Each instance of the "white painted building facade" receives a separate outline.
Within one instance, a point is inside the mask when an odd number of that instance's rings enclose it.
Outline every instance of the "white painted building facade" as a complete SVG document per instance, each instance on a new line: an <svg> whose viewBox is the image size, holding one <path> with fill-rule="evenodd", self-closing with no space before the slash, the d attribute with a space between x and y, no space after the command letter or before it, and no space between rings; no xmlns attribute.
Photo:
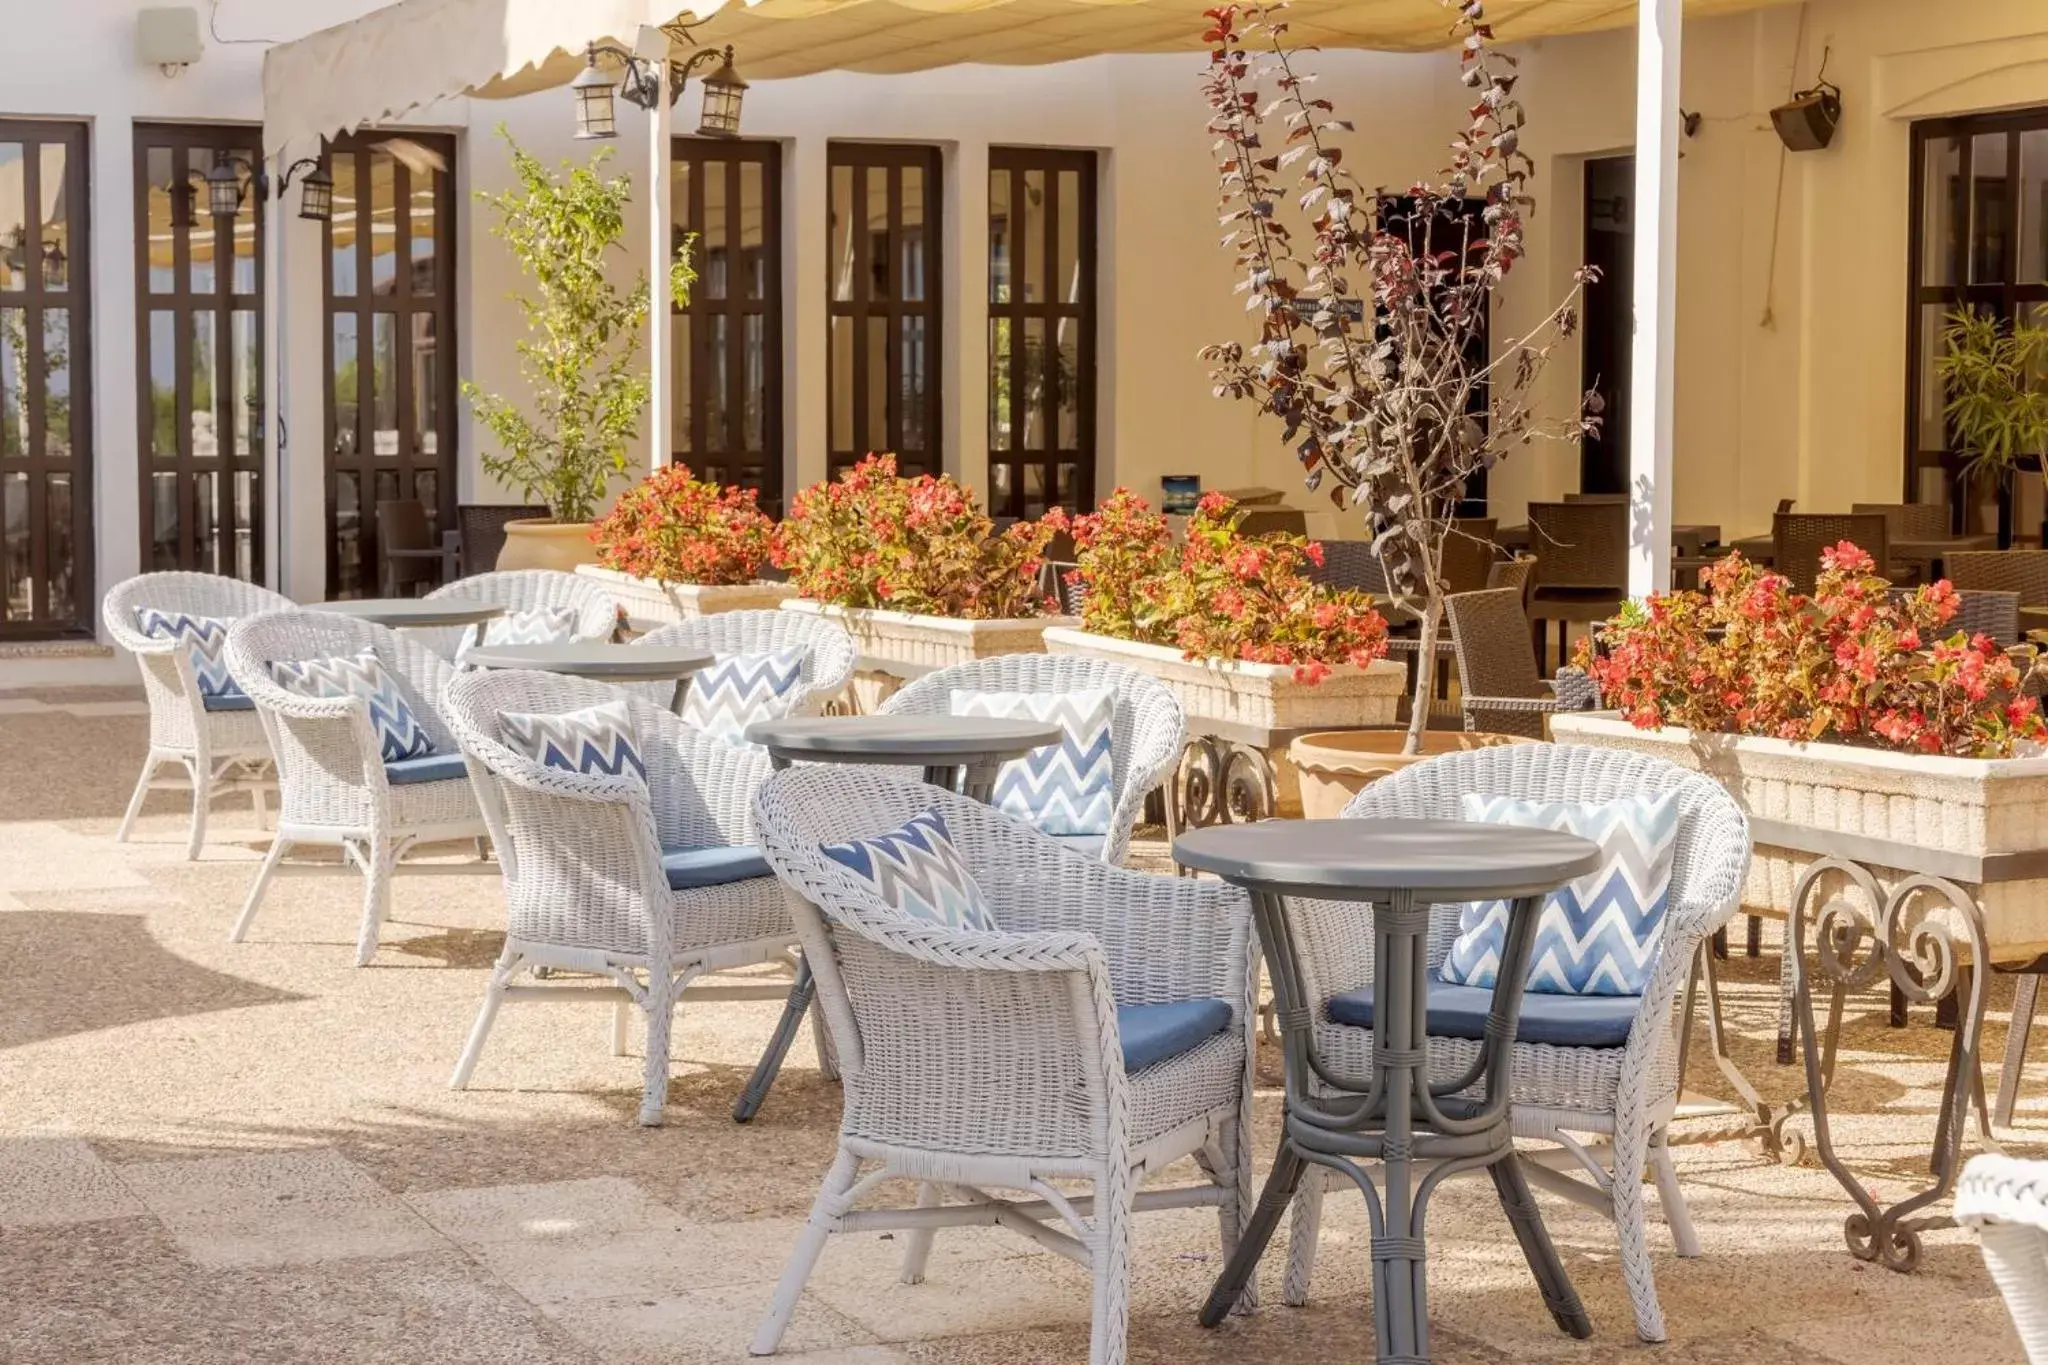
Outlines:
<svg viewBox="0 0 2048 1365"><path fill-rule="evenodd" d="M2035 0L1812 0L1685 25L1680 105L1701 117L1680 161L1673 504L1677 521L1718 523L1729 536L1765 530L1778 499L1819 510L1901 497L1910 451L1940 444L1939 423L1909 433L1913 299L1946 269L1937 242L1911 264L1915 123L2048 107L2048 11ZM1104 56L1047 68L955 67L906 76L831 74L754 84L746 99L744 138L775 143L775 248L780 487L789 491L823 477L848 396L832 360L831 144L850 141L933 148L939 189L930 203L937 447L944 468L985 489L990 485L991 329L991 164L1016 147L1091 151L1096 235L1092 449L1096 494L1123 483L1156 500L1162 474L1197 473L1213 488L1257 483L1288 489L1321 535L1356 532L1301 491L1291 457L1246 407L1211 398L1197 347L1249 332L1215 225L1215 183L1199 90L1201 56ZM364 0L221 0L199 61L171 76L137 60L131 0L80 0L20 12L0 59L0 186L22 129L67 128L84 150L86 226L66 248L70 300L0 294L0 309L71 307L90 294L89 345L69 356L74 446L90 445L90 577L99 590L149 566L158 548L146 486L152 313L137 196L153 193L137 152L139 125L260 125L262 40L290 39L372 9ZM329 594L331 361L329 230L297 218L298 186L267 206L276 221L258 302L279 362L262 383L262 574L303 601ZM1623 29L1520 44L1540 207L1493 327L1503 337L1543 312L1587 254L1587 203L1607 226L1629 206L1585 191L1590 165L1630 150L1635 133L1635 34ZM510 168L495 125L548 161L588 156L593 144L573 142L571 96L561 89L509 101L447 100L407 124L452 140L438 261L448 292L434 362L497 392L515 386L518 275L473 196L505 188ZM1363 181L1395 188L1434 169L1463 112L1452 56L1323 52L1321 89L1358 128L1348 159ZM1987 216L1959 270L2008 275L2018 307L2048 285L2048 115L1956 134L1976 157L1970 210ZM1518 453L1493 478L1489 508L1505 525L1528 504L1581 488L1582 452L1551 446ZM1831 147L1785 155L1766 111L1814 79L1823 51L1846 110ZM477 431L459 408L448 418L450 501L503 501L479 472ZM622 103L615 167L636 176L648 163L649 118ZM1592 379L1568 349L1545 383L1555 412ZM51 576L52 537L21 560L9 520L10 603L25 569ZM13 468L31 483L51 466L16 462L0 445L0 506ZM63 633L64 622L9 618L11 640ZM1913 477L1922 498L1944 492L1938 470ZM2029 533L2042 515L2032 494L2014 520ZM632 240L621 273L648 259L648 242ZM187 432L185 467L214 432ZM679 132L694 123L694 88L677 111ZM73 547L75 582L84 584L88 555ZM0 188L0 218L25 200ZM0 672L30 679L18 658Z"/></svg>

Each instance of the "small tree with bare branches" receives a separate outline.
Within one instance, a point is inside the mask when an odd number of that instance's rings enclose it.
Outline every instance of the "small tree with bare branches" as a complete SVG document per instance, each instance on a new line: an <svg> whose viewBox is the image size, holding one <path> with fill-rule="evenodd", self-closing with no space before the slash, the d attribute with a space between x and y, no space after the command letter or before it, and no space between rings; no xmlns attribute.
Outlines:
<svg viewBox="0 0 2048 1365"><path fill-rule="evenodd" d="M1493 48L1481 0L1443 0L1457 12L1461 80L1475 99L1438 180L1409 186L1404 202L1361 189L1333 137L1355 130L1309 89L1317 77L1299 70L1280 2L1206 10L1211 57L1204 83L1219 177L1223 245L1234 254L1248 311L1259 317L1258 341L1204 347L1216 395L1250 400L1279 420L1313 491L1327 483L1332 501L1364 515L1397 602L1419 617L1419 656L1405 753L1418 753L1429 711L1444 598L1443 551L1469 480L1516 447L1544 437L1570 440L1597 428L1599 398L1587 393L1582 411L1563 423L1538 420L1530 394L1554 346L1574 333L1583 288L1598 277L1590 266L1577 271L1567 294L1524 336L1485 340L1491 300L1523 253L1534 161L1519 148L1526 115L1514 93L1516 59ZM1307 218L1300 246L1282 210Z"/></svg>

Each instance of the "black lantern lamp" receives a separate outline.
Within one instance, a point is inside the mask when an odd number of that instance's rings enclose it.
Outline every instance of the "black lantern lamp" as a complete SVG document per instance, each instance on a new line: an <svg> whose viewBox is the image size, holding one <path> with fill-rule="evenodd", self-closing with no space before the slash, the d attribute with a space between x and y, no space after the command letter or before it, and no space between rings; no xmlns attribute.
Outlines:
<svg viewBox="0 0 2048 1365"><path fill-rule="evenodd" d="M242 170L249 165L243 157L230 155L217 156L214 167L205 176L210 214L217 219L233 219L239 212L246 193L242 178ZM251 183L261 194L260 173L251 168Z"/></svg>
<svg viewBox="0 0 2048 1365"><path fill-rule="evenodd" d="M334 181L322 164L315 158L302 158L287 168L279 179L279 194L287 189L293 176L304 170L301 180L301 201L298 215L302 220L326 223L332 219Z"/></svg>
<svg viewBox="0 0 2048 1365"><path fill-rule="evenodd" d="M699 134L706 137L733 138L738 136L743 102L747 84L738 74L733 63L733 48L728 45L722 52L722 61L717 71L704 78ZM690 60L692 65L715 50L706 48ZM686 78L689 68L687 64L683 73Z"/></svg>
<svg viewBox="0 0 2048 1365"><path fill-rule="evenodd" d="M612 139L617 136L614 99L616 84L597 64L598 47L593 44L587 49L587 65L570 84L576 99L576 138L581 140Z"/></svg>

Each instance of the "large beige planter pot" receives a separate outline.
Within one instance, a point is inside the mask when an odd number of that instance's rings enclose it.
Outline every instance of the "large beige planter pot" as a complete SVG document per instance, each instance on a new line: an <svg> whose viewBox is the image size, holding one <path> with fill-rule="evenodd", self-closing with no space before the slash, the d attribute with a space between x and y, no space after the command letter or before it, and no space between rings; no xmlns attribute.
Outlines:
<svg viewBox="0 0 2048 1365"><path fill-rule="evenodd" d="M1288 747L1288 757L1299 776L1302 815L1308 819L1337 819L1354 796L1367 785L1415 763L1449 753L1504 745L1541 742L1524 736L1484 733L1428 731L1424 733L1420 754L1403 755L1406 728L1389 730L1351 730L1315 732L1295 738Z"/></svg>
<svg viewBox="0 0 2048 1365"><path fill-rule="evenodd" d="M1800 744L1765 737L1695 734L1681 727L1639 730L1613 712L1560 713L1551 718L1554 741L1647 752L1716 778L1753 819L1980 858L2048 851L2048 757L1987 760L1909 754L1838 744ZM2048 877L1964 886L1979 897L1993 960L2014 963L2048 952ZM1758 841L1742 896L1745 910L1789 914L1797 880L1814 856ZM1887 894L1909 874L1877 864L1872 867ZM1967 955L1970 937L1946 911L1933 911L1946 917L1959 946Z"/></svg>
<svg viewBox="0 0 2048 1365"><path fill-rule="evenodd" d="M850 688L852 705L860 713L871 713L906 682L936 669L972 660L1011 654L1045 652L1043 637L1049 627L1072 619L1063 617L968 620L875 609L846 608L790 596L779 603L782 610L823 616L841 623L855 639L861 658Z"/></svg>
<svg viewBox="0 0 2048 1365"><path fill-rule="evenodd" d="M734 585L709 585L668 582L637 577L595 564L578 565L576 573L602 582L626 613L627 634L637 636L667 624L738 610L772 610L795 592L788 583L758 582Z"/></svg>
<svg viewBox="0 0 2048 1365"><path fill-rule="evenodd" d="M1176 648L1141 643L1058 626L1045 630L1045 649L1051 653L1086 654L1111 659L1162 679L1178 696L1194 734L1221 733L1250 742L1259 737L1274 775L1275 812L1285 817L1302 814L1301 779L1287 755L1288 731L1393 727L1406 685L1403 665L1384 659L1367 666L1339 665L1319 684L1297 681L1292 666L1206 658L1189 660Z"/></svg>
<svg viewBox="0 0 2048 1365"><path fill-rule="evenodd" d="M595 562L597 551L591 537L594 524L589 522L568 523L537 519L521 519L506 523L506 541L496 561L497 570L548 569L571 573L581 565Z"/></svg>

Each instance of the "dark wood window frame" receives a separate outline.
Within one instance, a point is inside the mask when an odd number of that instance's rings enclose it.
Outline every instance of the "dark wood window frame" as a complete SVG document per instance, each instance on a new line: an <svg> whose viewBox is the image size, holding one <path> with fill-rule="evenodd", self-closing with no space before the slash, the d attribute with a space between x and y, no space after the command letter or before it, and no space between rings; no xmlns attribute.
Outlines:
<svg viewBox="0 0 2048 1365"><path fill-rule="evenodd" d="M334 217L355 213L355 293L336 294L332 221L322 232L324 448L327 591L331 596L377 593L380 580L375 509L379 474L394 476L397 496L417 496L419 475L433 473L435 497L423 500L435 531L453 528L459 470L457 379L455 140L452 135L405 131L346 135L328 146L322 161L337 181ZM439 155L447 169L439 173L433 199L436 244L429 290L414 291L410 193L413 173L402 158L393 159L394 278L391 293L374 292L372 233L362 228L371 218L373 148L397 136ZM388 458L376 454L373 380L376 314L396 313L393 373L397 451ZM436 449L431 455L418 450L410 419L424 396L415 393L412 319L425 315L434 318ZM354 317L357 367L354 430L340 427L335 398L337 318ZM345 574L341 558L339 490L342 474L358 474L354 575ZM352 180L339 163L352 157Z"/></svg>
<svg viewBox="0 0 2048 1365"><path fill-rule="evenodd" d="M1091 150L991 146L989 156L991 210L989 215L990 275L988 288L990 365L989 422L989 510L994 516L1037 517L1051 504L1084 511L1095 507L1099 447L1096 424L1098 296L1097 157ZM1059 271L1063 181L1078 190L1075 258L1076 297L1069 299ZM1017 212L1029 185L1041 194L1042 241L1027 243L1018 232L1025 219ZM1050 359L1059 355L1058 332L1068 322L1077 330L1072 378ZM1062 445L1060 411L1071 384L1075 440ZM1036 256L1043 298L1027 301L1025 262ZM998 298L998 241L1013 244L1002 275L1008 298ZM997 180L1006 179L1008 214L1000 223L994 211ZM1040 439L1035 449L1028 445L1034 407ZM1034 468L1039 482L1036 497L1026 485ZM1000 355L998 336L1007 332L1007 355ZM1034 322L1039 336L1035 356L1031 342Z"/></svg>
<svg viewBox="0 0 2048 1365"><path fill-rule="evenodd" d="M774 141L675 137L672 148L672 173L688 167L672 208L677 245L689 231L700 234L696 262L699 278L686 308L671 308L677 318L688 317L685 391L675 393L675 415L687 436L683 442L671 438L671 458L709 479L756 488L763 508L778 509L784 495L782 205L782 146ZM741 282L747 274L739 246L743 235L745 165L759 166L761 287L752 294ZM724 177L723 243L728 254L723 279L715 281L706 246L706 178L714 169ZM754 318L761 334L760 445L751 449L744 441L747 396L746 328ZM722 361L725 378L722 411L714 411L712 379ZM723 357L714 354L714 331L720 322L724 329Z"/></svg>
<svg viewBox="0 0 2048 1365"><path fill-rule="evenodd" d="M137 123L134 127L139 514L142 566L237 574L236 537L248 535L250 580L265 581L264 525L266 437L262 404L247 415L252 449L242 449L236 439L234 366L244 358L234 344L234 315L239 312L253 316L256 373L247 393L260 399L263 389L265 202L253 191L243 201L253 227L251 291L236 291L232 233L239 219L217 220L210 214L203 179L222 156L243 158L250 167L262 164L260 126ZM212 402L218 456L205 460L194 453L194 322L201 317L212 318L213 356ZM152 363L154 314L173 318L171 369L175 404L172 437L176 449L166 458L158 452ZM175 216L189 204L191 228L173 222L170 290L152 289L152 189L169 190ZM156 477L167 474L174 477L176 544L169 563L157 557ZM218 475L211 554L197 541L199 480ZM195 240L211 239L214 287L201 292L192 290L191 254ZM249 527L238 524L234 476L251 474ZM152 184L150 152L168 150L170 167L166 184Z"/></svg>
<svg viewBox="0 0 2048 1365"><path fill-rule="evenodd" d="M1924 449L1920 442L1925 384L1921 360L1930 340L1922 333L1928 305L1982 307L2009 321L2029 304L2048 306L2048 279L2022 284L2018 278L2023 251L2019 235L2022 132L2048 130L2048 105L2024 110L1917 121L1911 125L1909 173L1909 246L1907 257L1906 402L1902 491L1906 502L1918 501L1922 470L1941 468L1956 527L1963 527L1968 510L1959 499L1956 478L1963 463L1944 422L1941 449ZM2006 254L2000 280L1970 283L1974 238L1968 215L1952 223L1957 251L1955 282L1925 283L1923 277L1926 252L1926 164L1930 143L1954 138L1958 148L1956 184L1973 187L1966 209L1976 210L1975 138L1982 134L2006 134L2006 152L1999 228ZM1999 495L2000 521L2010 521L2010 490ZM2048 198L2034 212L2048 215Z"/></svg>
<svg viewBox="0 0 2048 1365"><path fill-rule="evenodd" d="M90 126L81 120L0 120L0 142L22 144L23 205L42 205L42 147L64 147L64 243L44 242L42 215L25 207L22 240L0 244L0 249L21 251L22 288L12 288L12 271L0 271L0 313L21 312L24 321L18 337L20 373L30 376L24 391L26 443L13 455L0 439L0 641L91 636L98 600L95 584L96 545L93 534L94 465L90 168L92 152ZM50 310L65 311L69 454L61 459L49 455L47 385L51 364L45 346L46 319ZM13 537L28 536L27 568L32 581L28 619L11 618L5 607L12 594ZM63 551L59 536L68 536L70 578L68 612L54 610L50 600L52 561ZM42 263L51 244L67 252L60 288L50 288ZM68 490L69 516L52 519L49 504L55 479ZM9 493L15 486L23 489L25 506L18 520Z"/></svg>
<svg viewBox="0 0 2048 1365"><path fill-rule="evenodd" d="M941 473L944 465L943 322L943 171L941 149L935 145L833 141L828 144L827 413L828 477L834 477L870 453L895 452L903 474ZM885 185L888 259L880 263L882 287L877 290L873 231L851 231L850 298L838 298L838 263L832 259L837 210L832 207L840 169L849 171L851 206L870 203L870 182L879 176ZM913 228L921 245L922 298L903 298L901 263L913 229L903 216L902 173L913 167L922 173L921 219ZM905 412L901 338L910 319L921 319L924 390L914 415ZM885 412L878 426L870 406L871 371L878 358L867 341L875 320L882 321ZM853 342L847 365L849 421L843 434L838 428L840 319L850 319ZM922 445L909 443L907 414L920 425Z"/></svg>

